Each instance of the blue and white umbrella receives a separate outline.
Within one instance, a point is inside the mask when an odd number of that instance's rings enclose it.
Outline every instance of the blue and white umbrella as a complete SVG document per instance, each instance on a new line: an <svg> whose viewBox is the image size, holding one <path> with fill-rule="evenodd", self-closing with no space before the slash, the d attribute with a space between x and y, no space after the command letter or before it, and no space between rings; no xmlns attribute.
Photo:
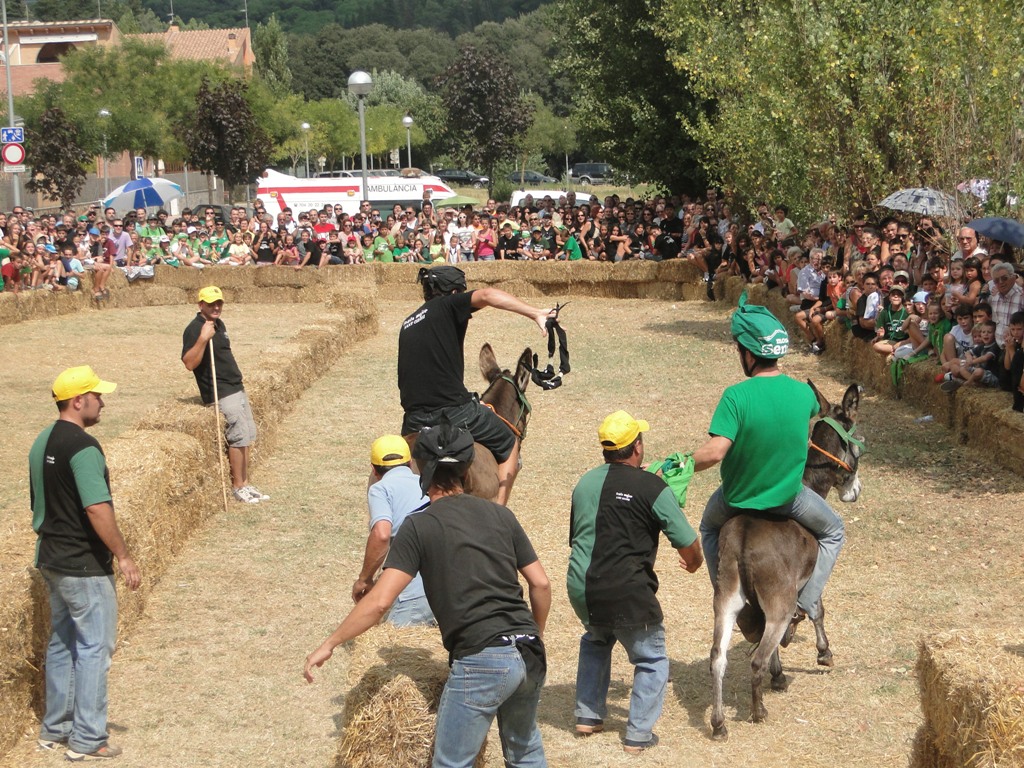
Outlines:
<svg viewBox="0 0 1024 768"><path fill-rule="evenodd" d="M897 191L882 200L878 205L893 210L916 213L922 215L952 218L959 218L963 213L959 204L955 198L940 190L925 188L911 188Z"/></svg>
<svg viewBox="0 0 1024 768"><path fill-rule="evenodd" d="M144 178L131 181L112 191L110 195L103 200L103 208L112 207L119 211L125 211L131 209L163 206L169 201L184 196L181 187L177 184L163 178Z"/></svg>

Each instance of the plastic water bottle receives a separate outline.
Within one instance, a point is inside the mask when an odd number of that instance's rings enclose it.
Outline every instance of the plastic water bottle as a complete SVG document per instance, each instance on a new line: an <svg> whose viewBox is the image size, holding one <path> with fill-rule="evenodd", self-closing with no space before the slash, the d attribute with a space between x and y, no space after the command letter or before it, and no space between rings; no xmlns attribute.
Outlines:
<svg viewBox="0 0 1024 768"><path fill-rule="evenodd" d="M918 424L928 424L934 422L934 416L930 414L919 417L913 420L913 423Z"/></svg>

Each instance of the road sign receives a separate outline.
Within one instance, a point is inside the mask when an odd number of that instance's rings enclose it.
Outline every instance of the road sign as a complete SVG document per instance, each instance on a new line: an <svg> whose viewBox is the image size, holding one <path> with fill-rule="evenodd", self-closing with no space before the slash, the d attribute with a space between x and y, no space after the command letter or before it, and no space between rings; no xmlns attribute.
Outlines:
<svg viewBox="0 0 1024 768"><path fill-rule="evenodd" d="M11 165L3 164L3 173L24 173L26 170L26 166L22 164L20 165Z"/></svg>
<svg viewBox="0 0 1024 768"><path fill-rule="evenodd" d="M2 127L0 130L0 143L7 144L17 143L19 144L24 143L25 140L23 127Z"/></svg>
<svg viewBox="0 0 1024 768"><path fill-rule="evenodd" d="M141 179L145 177L144 158L140 156L133 156L134 179L137 180Z"/></svg>
<svg viewBox="0 0 1024 768"><path fill-rule="evenodd" d="M25 150L22 144L18 143L6 143L0 150L0 157L6 165L20 165L24 163L25 157Z"/></svg>

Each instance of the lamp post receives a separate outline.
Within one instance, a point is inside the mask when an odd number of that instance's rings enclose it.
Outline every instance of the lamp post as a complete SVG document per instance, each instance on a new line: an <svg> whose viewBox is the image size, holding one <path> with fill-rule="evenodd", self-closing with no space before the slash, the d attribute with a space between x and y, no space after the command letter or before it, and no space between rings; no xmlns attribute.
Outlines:
<svg viewBox="0 0 1024 768"><path fill-rule="evenodd" d="M108 150L107 143L107 121L111 116L111 112L105 108L99 110L98 115L102 122L103 126L103 165L104 187L104 199L108 196L110 191L109 186L108 160L107 155Z"/></svg>
<svg viewBox="0 0 1024 768"><path fill-rule="evenodd" d="M412 168L411 155L411 128L415 122L409 112L402 118L402 122L406 129L407 133L407 157L408 167Z"/></svg>
<svg viewBox="0 0 1024 768"><path fill-rule="evenodd" d="M0 7L2 14L3 56L7 91L8 119L10 126L15 126L15 119L13 93L11 71L10 50L8 31L7 8L6 0L0 0ZM21 200L19 174L11 174L12 180L13 204L17 207L21 207Z"/></svg>
<svg viewBox="0 0 1024 768"><path fill-rule="evenodd" d="M309 154L308 137L308 133L311 127L309 123L303 122L300 126L303 132L305 149L305 160L306 178L310 178Z"/></svg>
<svg viewBox="0 0 1024 768"><path fill-rule="evenodd" d="M348 81L349 92L358 98L358 108L360 132L362 191L362 200L368 200L366 135L364 97L371 91L373 85L371 75L364 71L358 70L350 75Z"/></svg>

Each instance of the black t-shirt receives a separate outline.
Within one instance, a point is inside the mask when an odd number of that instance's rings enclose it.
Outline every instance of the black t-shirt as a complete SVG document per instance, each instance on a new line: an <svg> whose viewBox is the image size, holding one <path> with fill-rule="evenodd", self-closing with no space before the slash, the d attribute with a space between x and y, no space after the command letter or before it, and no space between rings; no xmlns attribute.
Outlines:
<svg viewBox="0 0 1024 768"><path fill-rule="evenodd" d="M497 252L501 258L508 259L519 259L521 255L517 252L520 246L520 237L514 233L507 237L501 234L498 241Z"/></svg>
<svg viewBox="0 0 1024 768"><path fill-rule="evenodd" d="M654 249L656 253L664 259L673 259L678 257L681 249L681 244L678 238L668 233L663 232L654 239Z"/></svg>
<svg viewBox="0 0 1024 768"><path fill-rule="evenodd" d="M272 263L275 259L275 255L274 251L277 246L277 238L271 234L267 234L260 239L259 245L256 247L257 261L263 263Z"/></svg>
<svg viewBox="0 0 1024 768"><path fill-rule="evenodd" d="M398 381L401 403L405 412L436 410L445 407L464 404L469 401L470 395L464 384L464 365L463 344L469 320L473 311L471 303L472 292L464 292L432 298L404 320L399 334L398 355Z"/></svg>
<svg viewBox="0 0 1024 768"><path fill-rule="evenodd" d="M217 375L218 398L222 398L243 390L242 376L232 353L225 325L222 320L216 319L216 331L212 339ZM214 396L211 372L209 344L207 344L202 360L193 372L198 385L203 403L209 404L214 402ZM183 332L183 341L182 356L195 345L199 338L201 329L206 321L200 312L196 316Z"/></svg>
<svg viewBox="0 0 1024 768"><path fill-rule="evenodd" d="M538 633L538 628L524 598L518 571L538 560L531 542L511 511L495 503L465 494L438 499L425 510L405 519L393 541L383 568L395 568L410 575L421 574L427 599L441 631L444 646L455 659L471 655L486 647L496 645L502 636Z"/></svg>
<svg viewBox="0 0 1024 768"><path fill-rule="evenodd" d="M876 333L875 330L863 328L859 325L859 320L863 318L866 311L869 294L865 291L858 300L856 306L856 314L851 326L851 332L855 337L865 341L870 341L874 339Z"/></svg>
<svg viewBox="0 0 1024 768"><path fill-rule="evenodd" d="M76 576L97 576L112 574L112 554L93 528L85 507L111 501L108 471L103 453L97 440L76 424L59 419L36 439L30 452L30 492L34 528L39 535L35 565Z"/></svg>

